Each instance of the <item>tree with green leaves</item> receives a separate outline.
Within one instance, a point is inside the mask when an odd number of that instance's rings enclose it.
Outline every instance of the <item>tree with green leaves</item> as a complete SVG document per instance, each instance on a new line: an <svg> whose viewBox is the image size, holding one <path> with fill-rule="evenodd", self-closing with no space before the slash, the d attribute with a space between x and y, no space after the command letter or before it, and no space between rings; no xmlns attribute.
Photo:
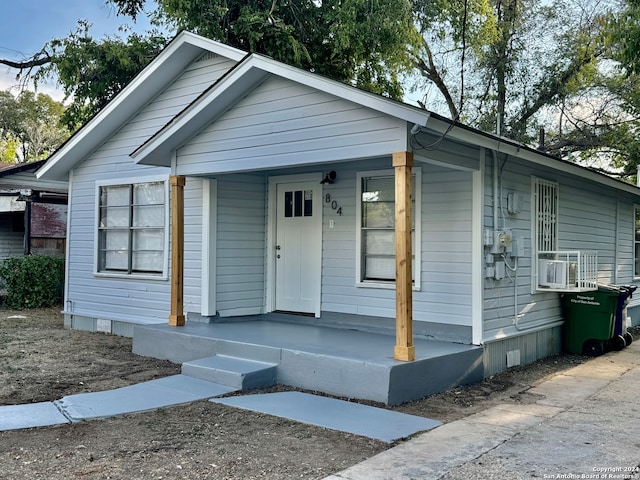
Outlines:
<svg viewBox="0 0 640 480"><path fill-rule="evenodd" d="M545 150L549 153L597 167L614 175L625 177L635 171L638 117L631 107L637 82L625 83L615 65L616 50L606 47L602 40L604 20L615 5L591 0L543 2L539 0L457 0L449 2L417 0L415 6L423 42L414 59L419 78L414 90L424 89L427 94L421 102L424 106L486 131L496 132L532 146L537 146L540 129L546 132Z"/></svg>
<svg viewBox="0 0 640 480"><path fill-rule="evenodd" d="M0 157L4 163L20 163L44 159L69 137L69 130L61 125L61 120L66 108L46 94L36 94L30 91L24 91L17 97L6 91L0 91Z"/></svg>
<svg viewBox="0 0 640 480"><path fill-rule="evenodd" d="M403 91L398 75L410 69L409 49L419 41L413 22L410 0L325 0L321 2L310 0L157 0L156 22L173 29L185 29L249 52L261 53L288 64L310 70L332 78L351 83L361 88L400 99ZM111 0L120 13L125 13L135 18L142 10L141 0Z"/></svg>
<svg viewBox="0 0 640 480"><path fill-rule="evenodd" d="M614 56L621 64L629 75L640 75L640 0L626 0L624 6L621 10L612 12L607 19L606 30L606 40L609 45L613 46L615 52Z"/></svg>
<svg viewBox="0 0 640 480"><path fill-rule="evenodd" d="M36 84L52 77L62 86L66 99L72 99L62 118L64 124L73 131L91 118L155 57L165 45L166 39L160 35L152 34L146 36L131 34L125 39L114 37L107 37L97 42L89 33L89 25L81 21L77 31L62 39L53 39L47 46L50 62L34 73L33 78Z"/></svg>
<svg viewBox="0 0 640 480"><path fill-rule="evenodd" d="M418 38L412 19L411 0L328 0L321 2L305 0L157 0L157 11L151 14L157 23L170 30L185 29L247 51L261 53L286 63L319 73L370 91L398 99L402 99L403 87L399 77L411 67L408 51ZM99 41L91 37L88 25L81 22L77 31L66 38L53 40L26 62L14 62L0 59L0 64L9 65L39 82L47 78L55 78L63 88L71 103L65 114L64 122L71 130L85 122L121 90L159 51L168 40L155 32L145 35L131 34L125 39L107 37ZM144 2L140 0L106 0L122 15L130 16L134 21L143 11Z"/></svg>

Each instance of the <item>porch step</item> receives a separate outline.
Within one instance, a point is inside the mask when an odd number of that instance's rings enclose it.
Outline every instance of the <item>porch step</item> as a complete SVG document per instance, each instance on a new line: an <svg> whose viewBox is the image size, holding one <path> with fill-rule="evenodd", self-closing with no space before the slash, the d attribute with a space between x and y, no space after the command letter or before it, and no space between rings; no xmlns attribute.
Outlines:
<svg viewBox="0 0 640 480"><path fill-rule="evenodd" d="M276 383L277 373L277 364L261 362L223 355L216 355L182 363L182 374L195 378L233 387L242 390L247 390L271 386Z"/></svg>

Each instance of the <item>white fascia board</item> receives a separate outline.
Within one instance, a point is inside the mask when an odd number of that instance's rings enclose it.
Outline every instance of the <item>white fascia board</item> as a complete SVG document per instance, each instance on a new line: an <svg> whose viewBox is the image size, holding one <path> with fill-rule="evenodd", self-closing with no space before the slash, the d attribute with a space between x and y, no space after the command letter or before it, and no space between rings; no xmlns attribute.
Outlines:
<svg viewBox="0 0 640 480"><path fill-rule="evenodd" d="M446 137L458 140L465 143L482 147L519 158L535 164L559 171L635 195L640 197L640 189L634 185L616 180L608 176L588 169L579 165L558 159L545 154L536 152L511 140L500 137L477 130L456 125L451 128L449 121L438 119L432 116L428 128L440 134L446 134Z"/></svg>
<svg viewBox="0 0 640 480"><path fill-rule="evenodd" d="M175 42L180 38L184 42L190 43L192 45L206 51L210 51L223 57L228 58L234 61L239 62L246 56L248 52L229 46L207 38L187 31L181 31L176 37Z"/></svg>
<svg viewBox="0 0 640 480"><path fill-rule="evenodd" d="M43 167L36 172L37 178L45 178L55 180L66 180L69 171L105 141L127 121L156 96L188 65L204 52L209 51L237 61L246 56L245 52L184 31L176 36L154 60L139 74L110 102L52 155Z"/></svg>
<svg viewBox="0 0 640 480"><path fill-rule="evenodd" d="M245 62L237 67L228 75L221 78L219 82L196 99L169 123L130 155L136 163L161 166L170 166L172 152L184 144L233 105L237 101L264 79L269 73L252 66L251 62Z"/></svg>
<svg viewBox="0 0 640 480"><path fill-rule="evenodd" d="M250 91L269 74L282 77L381 112L413 124L425 126L430 116L428 111L382 97L320 76L257 54L252 54L227 75L221 78L219 82L195 100L168 124L140 147L130 154L136 163L161 166L169 166L172 151L183 145Z"/></svg>

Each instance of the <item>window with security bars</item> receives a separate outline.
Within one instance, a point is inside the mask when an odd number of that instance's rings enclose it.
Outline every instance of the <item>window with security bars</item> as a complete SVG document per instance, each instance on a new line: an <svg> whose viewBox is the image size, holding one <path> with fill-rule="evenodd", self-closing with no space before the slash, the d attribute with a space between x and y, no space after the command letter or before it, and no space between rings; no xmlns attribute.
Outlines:
<svg viewBox="0 0 640 480"><path fill-rule="evenodd" d="M597 251L587 250L558 250L559 198L559 183L532 177L532 209L533 227L532 246L535 250L532 272L532 286L534 292L547 291L569 292L597 290L598 272Z"/></svg>
<svg viewBox="0 0 640 480"><path fill-rule="evenodd" d="M364 173L358 175L360 221L359 226L359 273L358 282L395 282L395 179L394 172L387 174L370 174ZM420 216L416 210L420 204L420 169L414 169L412 185L412 277L415 284L418 273L416 269L416 258L420 256L416 249L416 243L415 239L420 227L414 220Z"/></svg>
<svg viewBox="0 0 640 480"><path fill-rule="evenodd" d="M535 223L535 241L536 253L543 252L553 251L557 250L558 224L558 184L553 182L534 177L533 194L534 206L533 204Z"/></svg>
<svg viewBox="0 0 640 480"><path fill-rule="evenodd" d="M100 186L99 191L98 258L97 267L98 272L124 274L163 274L165 259L165 242L166 190L165 181L141 183Z"/></svg>

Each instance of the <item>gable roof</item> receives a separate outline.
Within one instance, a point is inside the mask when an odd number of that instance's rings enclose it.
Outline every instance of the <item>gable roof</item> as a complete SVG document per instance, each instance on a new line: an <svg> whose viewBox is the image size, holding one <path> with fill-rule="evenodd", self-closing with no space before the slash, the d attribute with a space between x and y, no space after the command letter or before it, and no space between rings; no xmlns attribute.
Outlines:
<svg viewBox="0 0 640 480"><path fill-rule="evenodd" d="M111 136L128 120L153 99L192 62L206 51L215 53L238 62L247 54L242 51L185 31L176 35L155 59L125 87L122 91L50 156L47 162L36 174L38 178L62 179L66 180L69 171Z"/></svg>
<svg viewBox="0 0 640 480"><path fill-rule="evenodd" d="M296 67L290 66L260 54L253 53L248 55L239 63L199 96L170 122L130 155L137 163L164 166L170 166L171 152L197 133L227 110L268 76L272 75L287 79L383 113L420 126L425 126L430 115L429 111L383 97Z"/></svg>
<svg viewBox="0 0 640 480"><path fill-rule="evenodd" d="M38 179L66 180L68 172L105 141L176 78L183 69L205 52L211 52L232 60L238 63L187 106L166 125L149 138L130 155L136 163L170 167L171 153L221 115L270 75L288 79L402 120L421 129L426 127L432 132L461 142L514 156L539 165L561 171L640 196L640 188L589 168L550 155L507 138L478 130L421 108L400 102L282 63L264 55L252 54L182 30L159 55L110 102L54 153L36 174Z"/></svg>
<svg viewBox="0 0 640 480"><path fill-rule="evenodd" d="M46 159L37 161L17 164L0 164L0 190L4 192L10 191L33 190L63 193L68 191L68 181L60 181L38 180L35 175L36 171L46 163Z"/></svg>

